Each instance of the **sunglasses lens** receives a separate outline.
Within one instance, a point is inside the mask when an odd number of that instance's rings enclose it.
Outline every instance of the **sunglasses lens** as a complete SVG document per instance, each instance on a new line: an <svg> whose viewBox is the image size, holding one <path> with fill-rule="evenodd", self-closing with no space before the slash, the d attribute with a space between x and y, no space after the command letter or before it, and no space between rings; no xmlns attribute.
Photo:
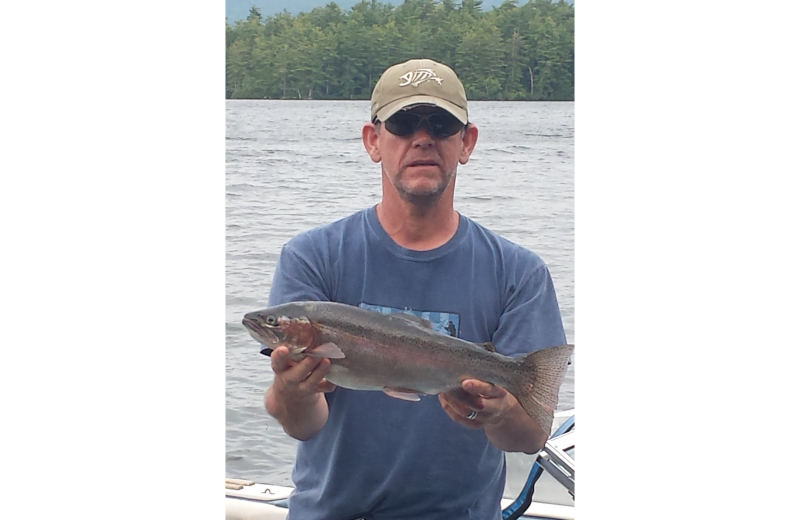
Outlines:
<svg viewBox="0 0 800 520"><path fill-rule="evenodd" d="M385 121L386 128L393 134L402 137L410 136L415 132L420 121L420 117L415 114L399 112L393 115Z"/></svg>
<svg viewBox="0 0 800 520"><path fill-rule="evenodd" d="M459 132L464 126L464 124L451 114L447 112L432 114L428 119L433 135L437 137L449 137Z"/></svg>
<svg viewBox="0 0 800 520"><path fill-rule="evenodd" d="M421 116L417 114L405 112L398 112L385 121L385 127L393 134L402 137L406 137L412 135L425 120L430 132L433 137L449 137L459 132L465 126L457 118L447 112L439 112L425 116Z"/></svg>

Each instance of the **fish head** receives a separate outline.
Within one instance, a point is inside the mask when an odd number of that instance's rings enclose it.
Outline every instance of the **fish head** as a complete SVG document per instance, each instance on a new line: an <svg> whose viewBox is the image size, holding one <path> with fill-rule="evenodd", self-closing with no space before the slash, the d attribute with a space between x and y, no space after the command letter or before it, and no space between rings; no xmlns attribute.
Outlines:
<svg viewBox="0 0 800 520"><path fill-rule="evenodd" d="M242 320L243 324L254 339L264 345L273 349L281 344L285 337L284 328L281 327L281 316L275 313L270 309L266 309L247 313Z"/></svg>
<svg viewBox="0 0 800 520"><path fill-rule="evenodd" d="M243 317L243 324L255 340L272 349L285 345L293 356L298 356L313 344L316 335L314 325L305 317L293 311L295 306L289 304L281 306L250 312Z"/></svg>

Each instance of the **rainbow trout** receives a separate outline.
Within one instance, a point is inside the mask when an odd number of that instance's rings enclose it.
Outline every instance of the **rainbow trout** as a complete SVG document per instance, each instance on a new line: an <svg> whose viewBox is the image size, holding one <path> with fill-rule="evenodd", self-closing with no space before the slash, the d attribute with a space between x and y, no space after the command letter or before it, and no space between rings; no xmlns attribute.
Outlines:
<svg viewBox="0 0 800 520"><path fill-rule="evenodd" d="M559 390L573 349L573 345L553 346L516 359L495 352L492 343L476 344L434 331L430 322L418 317L402 313L384 314L344 304L328 302L295 302L245 314L243 323L254 339L271 348L287 346L295 362L306 356L331 358L331 367L325 378L340 387L358 390L379 390L395 398L418 401L419 394L432 395L460 388L464 379L475 379L501 386L513 395L545 432L550 433Z"/></svg>

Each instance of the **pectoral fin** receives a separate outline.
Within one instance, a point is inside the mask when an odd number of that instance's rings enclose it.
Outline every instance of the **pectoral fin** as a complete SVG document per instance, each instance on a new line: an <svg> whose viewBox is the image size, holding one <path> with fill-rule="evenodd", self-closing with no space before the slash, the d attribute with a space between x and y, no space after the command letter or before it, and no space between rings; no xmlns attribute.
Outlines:
<svg viewBox="0 0 800 520"><path fill-rule="evenodd" d="M305 350L303 354L313 357L317 357L333 359L341 359L345 358L345 354L336 344L329 342Z"/></svg>
<svg viewBox="0 0 800 520"><path fill-rule="evenodd" d="M392 388L385 387L383 390L385 394L391 397L403 400L412 401L420 401L419 393L413 390Z"/></svg>

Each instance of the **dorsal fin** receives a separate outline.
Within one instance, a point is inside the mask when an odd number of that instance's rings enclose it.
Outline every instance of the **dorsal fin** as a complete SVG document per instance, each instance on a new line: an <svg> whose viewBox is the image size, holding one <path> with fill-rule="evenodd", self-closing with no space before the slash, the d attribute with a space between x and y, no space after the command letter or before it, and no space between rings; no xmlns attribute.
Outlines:
<svg viewBox="0 0 800 520"><path fill-rule="evenodd" d="M490 352L496 352L496 348L494 344L491 342L484 342L486 343L481 343L475 344L480 347L481 347Z"/></svg>

